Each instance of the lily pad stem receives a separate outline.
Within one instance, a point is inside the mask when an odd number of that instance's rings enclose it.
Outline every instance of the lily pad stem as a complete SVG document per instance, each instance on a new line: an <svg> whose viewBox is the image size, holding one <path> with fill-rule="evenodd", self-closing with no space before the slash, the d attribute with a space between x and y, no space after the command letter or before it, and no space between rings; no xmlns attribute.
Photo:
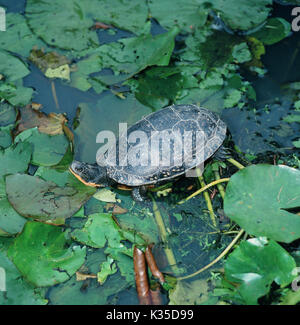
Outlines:
<svg viewBox="0 0 300 325"><path fill-rule="evenodd" d="M223 182L227 182L231 179L229 178L223 178L214 181L206 185L205 184L203 180L203 182L204 186L199 189L186 198L177 203L179 204L183 204L184 203L195 196L206 190L211 187L221 183ZM207 192L206 194L208 194Z"/></svg>
<svg viewBox="0 0 300 325"><path fill-rule="evenodd" d="M224 188L222 184L218 183L217 186L219 192L223 200L224 200L225 196L225 192ZM220 180L221 178L219 172L220 171L216 171L214 172L216 180Z"/></svg>
<svg viewBox="0 0 300 325"><path fill-rule="evenodd" d="M155 218L155 219L159 232L162 242L165 243L167 242L167 237L168 237L166 229L161 214L153 196L149 193L150 198L151 197L153 204L153 210ZM173 273L175 274L177 273L177 269L176 264L177 264L173 251L168 247L164 247L164 250L169 264L172 269Z"/></svg>
<svg viewBox="0 0 300 325"><path fill-rule="evenodd" d="M189 275L178 277L177 280L183 280L194 277L195 276L206 270L215 264L225 256L236 243L242 235L244 233L244 229L241 229L234 239L232 241L222 253L214 260L210 263L205 266L199 270Z"/></svg>
<svg viewBox="0 0 300 325"><path fill-rule="evenodd" d="M229 158L226 160L235 166L239 169L242 169L246 167L244 166L234 159L233 158Z"/></svg>

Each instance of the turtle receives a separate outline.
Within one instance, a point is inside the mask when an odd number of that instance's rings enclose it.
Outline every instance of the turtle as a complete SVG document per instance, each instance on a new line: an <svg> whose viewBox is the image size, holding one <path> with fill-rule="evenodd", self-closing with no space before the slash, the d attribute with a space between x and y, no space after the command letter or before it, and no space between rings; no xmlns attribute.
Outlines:
<svg viewBox="0 0 300 325"><path fill-rule="evenodd" d="M116 144L118 154L115 161L106 153L101 162L92 164L74 160L71 164L69 169L78 179L88 186L101 187L114 186L125 189L132 189L132 198L137 201L145 201L147 189L183 175L188 171L198 166L211 157L221 160L225 158L227 154L223 146L227 130L226 124L213 112L205 108L192 104L180 104L168 106L146 116L128 128L125 140L125 149L120 150L120 136ZM167 164L151 164L149 156L155 159L168 157L166 147L161 144L167 136L170 140L169 151L172 157ZM189 149L189 159L183 158L176 160L178 155L183 153L182 147L176 148L178 138L185 136L181 140L185 140ZM130 142L130 135L140 135L142 130L142 136L137 142ZM131 164L127 162L132 157L136 158L139 163ZM200 141L195 141L198 133ZM153 149L154 139L156 139L156 145ZM123 152L122 160L119 156ZM152 151L149 155L149 146Z"/></svg>

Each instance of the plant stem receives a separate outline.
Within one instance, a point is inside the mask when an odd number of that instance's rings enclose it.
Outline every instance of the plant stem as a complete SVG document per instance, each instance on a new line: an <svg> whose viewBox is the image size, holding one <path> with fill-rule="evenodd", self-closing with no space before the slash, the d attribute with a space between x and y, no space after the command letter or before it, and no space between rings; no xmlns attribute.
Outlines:
<svg viewBox="0 0 300 325"><path fill-rule="evenodd" d="M213 209L212 203L209 195L210 194L205 191L206 186L204 179L198 168L197 167L196 171L198 175L198 179L200 183L201 188L197 191L203 190L200 192L205 192L203 193L207 206L210 216L213 225L215 228L217 224L216 222L215 215ZM195 191L194 195L196 193Z"/></svg>
<svg viewBox="0 0 300 325"><path fill-rule="evenodd" d="M203 187L202 187L198 190L186 198L177 203L179 204L183 204L184 203L195 196L206 190L211 187L221 183L223 182L227 182L231 179L229 178L223 178L214 181L206 185L205 185L204 181L202 181ZM206 193L208 196L208 193L205 192L204 194ZM201 185L201 181L199 179L200 183Z"/></svg>
<svg viewBox="0 0 300 325"><path fill-rule="evenodd" d="M223 200L224 200L225 196L225 192L224 188L222 184L218 183L217 186L219 192ZM220 176L219 171L214 171L215 176L216 180L220 180L221 179Z"/></svg>
<svg viewBox="0 0 300 325"><path fill-rule="evenodd" d="M244 166L234 159L233 158L229 158L226 160L235 166L239 169L242 169L246 167Z"/></svg>
<svg viewBox="0 0 300 325"><path fill-rule="evenodd" d="M153 196L149 193L153 203L153 210L156 222L159 232L161 239L163 243L167 243L167 237L168 237L166 229L164 224L163 219ZM174 274L177 274L177 269L176 264L177 264L173 251L168 247L164 247L164 250L169 264Z"/></svg>
<svg viewBox="0 0 300 325"><path fill-rule="evenodd" d="M199 270L189 275L177 278L177 280L183 280L194 277L195 276L199 274L209 268L215 264L225 256L235 244L237 242L244 232L244 231L242 228L237 235L227 247L217 258L210 263L205 266Z"/></svg>

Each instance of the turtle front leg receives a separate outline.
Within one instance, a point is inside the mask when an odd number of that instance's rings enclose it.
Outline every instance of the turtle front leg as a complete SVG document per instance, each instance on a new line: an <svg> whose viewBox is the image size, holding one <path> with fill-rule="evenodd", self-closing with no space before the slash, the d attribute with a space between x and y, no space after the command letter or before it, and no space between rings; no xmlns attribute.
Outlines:
<svg viewBox="0 0 300 325"><path fill-rule="evenodd" d="M132 198L136 201L143 202L148 199L147 198L146 194L147 192L147 188L144 186L140 186L138 187L134 187L132 191Z"/></svg>

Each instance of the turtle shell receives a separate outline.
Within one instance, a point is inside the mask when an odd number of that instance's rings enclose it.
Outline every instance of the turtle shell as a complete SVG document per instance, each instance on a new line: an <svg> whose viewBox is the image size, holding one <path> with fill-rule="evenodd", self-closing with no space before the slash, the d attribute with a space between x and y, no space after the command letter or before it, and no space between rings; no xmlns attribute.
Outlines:
<svg viewBox="0 0 300 325"><path fill-rule="evenodd" d="M217 115L206 109L193 105L172 105L146 116L141 120L128 128L127 133L120 136L117 142L116 159L106 159L107 173L109 177L118 183L130 186L137 186L155 183L179 176L188 170L201 164L215 153L224 141L226 134L226 125ZM188 154L184 155L183 147ZM176 139L182 140L179 143Z"/></svg>

